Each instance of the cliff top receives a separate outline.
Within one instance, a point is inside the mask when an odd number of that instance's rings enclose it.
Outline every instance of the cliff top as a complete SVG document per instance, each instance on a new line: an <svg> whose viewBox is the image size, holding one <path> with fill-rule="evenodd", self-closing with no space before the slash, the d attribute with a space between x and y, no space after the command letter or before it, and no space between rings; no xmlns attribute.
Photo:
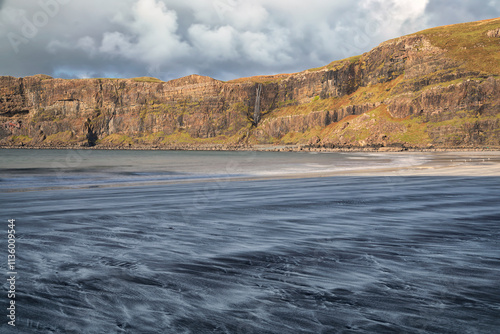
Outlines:
<svg viewBox="0 0 500 334"><path fill-rule="evenodd" d="M446 51L448 57L464 62L467 69L473 71L485 72L492 74L500 75L500 18L445 26L429 29L412 35L421 35L429 39L433 45Z"/></svg>
<svg viewBox="0 0 500 334"><path fill-rule="evenodd" d="M168 81L167 82L169 85L176 86L190 85L197 84L202 84L209 83L220 82L220 81L210 77L206 76L201 76L196 74L192 74L194 75L191 75L176 79Z"/></svg>
<svg viewBox="0 0 500 334"><path fill-rule="evenodd" d="M240 78L227 81L229 83L244 83L248 82L261 83L266 83L277 82L287 78L298 73L293 73L289 74L279 74L273 75L257 76Z"/></svg>
<svg viewBox="0 0 500 334"><path fill-rule="evenodd" d="M463 62L468 71L486 72L490 74L500 75L500 18L465 23L449 25L432 28L383 42L374 49L383 47L387 45L407 39L419 37L424 37L435 47L439 48L446 52L448 57ZM363 55L359 55L344 59L335 61L327 65L320 67L307 70L309 71L329 70L339 68L348 63L354 63L361 59Z"/></svg>

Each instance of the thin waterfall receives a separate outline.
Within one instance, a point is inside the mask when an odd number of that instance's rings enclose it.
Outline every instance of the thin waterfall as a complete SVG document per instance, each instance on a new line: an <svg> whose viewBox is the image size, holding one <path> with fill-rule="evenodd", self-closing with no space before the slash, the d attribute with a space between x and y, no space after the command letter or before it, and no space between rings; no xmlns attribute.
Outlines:
<svg viewBox="0 0 500 334"><path fill-rule="evenodd" d="M260 120L261 113L260 104L262 89L262 84L258 84L257 89L256 95L256 99L254 113L253 121L254 125L257 125Z"/></svg>

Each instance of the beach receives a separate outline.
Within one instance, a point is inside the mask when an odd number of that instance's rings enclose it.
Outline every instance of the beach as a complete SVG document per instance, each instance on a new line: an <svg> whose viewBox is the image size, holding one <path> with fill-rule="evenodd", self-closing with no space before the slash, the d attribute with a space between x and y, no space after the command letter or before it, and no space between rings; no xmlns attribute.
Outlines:
<svg viewBox="0 0 500 334"><path fill-rule="evenodd" d="M32 333L493 333L500 327L498 286L500 274L500 152L386 152L382 153L262 152L205 152L54 150L1 150L0 179L3 221L16 220L16 329L3 322L1 333L21 331ZM4 311L9 306L7 296L0 301Z"/></svg>

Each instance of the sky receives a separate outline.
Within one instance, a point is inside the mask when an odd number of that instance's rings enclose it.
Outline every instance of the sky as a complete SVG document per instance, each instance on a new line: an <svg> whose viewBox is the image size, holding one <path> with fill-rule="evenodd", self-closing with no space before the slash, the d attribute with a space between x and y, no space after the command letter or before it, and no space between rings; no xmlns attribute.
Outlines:
<svg viewBox="0 0 500 334"><path fill-rule="evenodd" d="M223 81L248 76L298 72L306 69L325 65L333 61L364 53L386 40L433 27L438 26L500 17L500 0L288 0L44 0L0 0L0 74L21 77L38 74L44 74L61 78L126 78L148 76L169 80L192 74L206 75Z"/></svg>

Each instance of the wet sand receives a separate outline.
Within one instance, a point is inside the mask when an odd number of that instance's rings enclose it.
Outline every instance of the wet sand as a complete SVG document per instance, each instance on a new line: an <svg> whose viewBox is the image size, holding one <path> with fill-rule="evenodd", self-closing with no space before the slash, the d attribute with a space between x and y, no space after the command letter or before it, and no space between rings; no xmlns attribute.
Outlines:
<svg viewBox="0 0 500 334"><path fill-rule="evenodd" d="M500 152L494 151L485 152L469 151L454 152L427 153L429 160L423 164L405 165L401 167L379 168L372 168L321 173L302 173L268 177L248 178L243 178L243 180L251 180L284 179L307 178L342 176L371 176L375 177L406 176L466 176L477 177L500 176ZM397 155L406 154L410 157L418 153L408 152L385 152L379 154L390 155L392 154Z"/></svg>
<svg viewBox="0 0 500 334"><path fill-rule="evenodd" d="M19 323L14 331L5 322L0 325L0 333L263 333L494 333L500 328L498 282L500 275L500 154L487 152L433 153L423 157L416 153L331 154L285 153L225 153L95 152L75 161L72 152L20 152L9 161L4 154L1 185L18 192L0 192L4 220L14 218L19 227L17 261L19 292L16 302ZM53 161L67 164L68 170L51 167ZM204 170L220 172L198 178ZM53 183L61 188L39 188ZM240 175L254 178L244 183ZM176 174L188 170L194 174ZM2 306L7 309L5 297Z"/></svg>
<svg viewBox="0 0 500 334"><path fill-rule="evenodd" d="M472 176L476 177L487 176L500 176L500 152L475 152L465 151L463 152L455 152L429 153L430 160L424 164L407 167L383 169L377 170L361 171L354 173L343 174L341 175L376 176Z"/></svg>

